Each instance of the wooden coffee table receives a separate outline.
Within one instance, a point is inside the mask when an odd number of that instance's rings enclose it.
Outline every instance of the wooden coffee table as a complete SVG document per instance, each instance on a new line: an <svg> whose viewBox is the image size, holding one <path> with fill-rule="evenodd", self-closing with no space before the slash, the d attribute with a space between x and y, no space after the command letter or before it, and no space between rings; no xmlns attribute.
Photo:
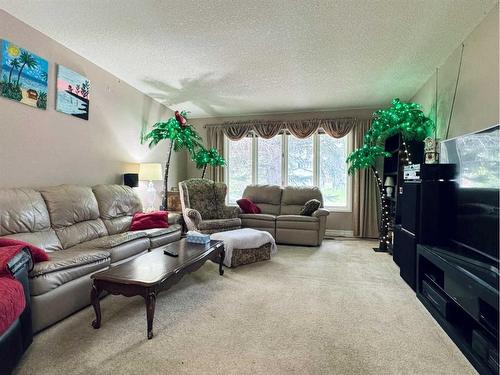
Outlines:
<svg viewBox="0 0 500 375"><path fill-rule="evenodd" d="M147 320L147 336L150 340L153 336L153 325L156 297L159 292L167 289L178 282L185 274L193 272L200 268L207 260L211 260L219 264L219 274L224 275L223 262L225 254L223 242L212 240L208 245L189 243L184 238L173 243L157 248L146 254L124 263L92 275L93 283L91 294L91 301L97 318L92 322L92 326L96 329L100 328L101 322L101 316L99 295L104 291L117 295L123 295L129 297L139 295L145 299ZM174 257L164 254L164 249L175 249L180 256Z"/></svg>

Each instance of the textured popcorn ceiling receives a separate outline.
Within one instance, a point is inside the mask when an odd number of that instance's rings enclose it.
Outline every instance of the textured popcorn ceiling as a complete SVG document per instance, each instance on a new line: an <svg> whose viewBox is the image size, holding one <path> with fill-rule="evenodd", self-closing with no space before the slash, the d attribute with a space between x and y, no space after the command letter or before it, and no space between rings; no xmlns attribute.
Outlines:
<svg viewBox="0 0 500 375"><path fill-rule="evenodd" d="M384 105L393 97L409 99L482 19L497 1L493 0L370 0L316 1L296 0L254 1L247 0L221 1L85 0L0 0L0 7L120 78L172 108L190 110L192 117L202 117L369 107Z"/></svg>

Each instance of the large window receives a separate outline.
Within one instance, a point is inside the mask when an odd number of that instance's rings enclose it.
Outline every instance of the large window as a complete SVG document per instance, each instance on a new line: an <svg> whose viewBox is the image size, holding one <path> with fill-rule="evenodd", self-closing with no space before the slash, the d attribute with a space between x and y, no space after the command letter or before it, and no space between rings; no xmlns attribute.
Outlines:
<svg viewBox="0 0 500 375"><path fill-rule="evenodd" d="M245 187L252 183L252 138L247 137L237 141L228 140L227 169L229 173L228 186L228 198L230 202L234 202L241 197Z"/></svg>
<svg viewBox="0 0 500 375"><path fill-rule="evenodd" d="M347 152L347 137L336 139L322 133L319 137L319 148L318 152L319 158L319 181L318 185L322 192L325 206L347 206L348 192L348 188L347 181L348 181L346 160Z"/></svg>
<svg viewBox="0 0 500 375"><path fill-rule="evenodd" d="M282 181L282 136L276 136L270 139L258 138L257 143L257 183L260 184L281 185Z"/></svg>
<svg viewBox="0 0 500 375"><path fill-rule="evenodd" d="M313 137L302 139L296 138L290 135L291 136L287 136L288 144L288 180L287 185L296 186L310 186L314 184L313 177L314 162L313 161Z"/></svg>
<svg viewBox="0 0 500 375"><path fill-rule="evenodd" d="M233 203L242 196L245 186L253 183L264 184L298 186L318 186L322 190L325 207L340 210L350 210L351 192L350 179L347 174L346 158L350 149L351 135L338 139L333 138L321 132L305 139L299 139L289 134L281 134L271 139L264 139L251 135L239 141L233 141L227 140L227 150L226 157L228 165L226 169L226 176L228 183L228 201Z"/></svg>

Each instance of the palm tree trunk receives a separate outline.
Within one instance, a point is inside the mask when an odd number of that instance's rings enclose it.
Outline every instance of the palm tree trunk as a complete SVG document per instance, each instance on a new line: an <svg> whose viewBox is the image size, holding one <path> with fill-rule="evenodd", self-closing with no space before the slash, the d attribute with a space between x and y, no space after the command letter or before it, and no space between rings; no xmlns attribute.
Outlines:
<svg viewBox="0 0 500 375"><path fill-rule="evenodd" d="M165 210L167 209L168 195L168 176L170 164L170 162L173 146L173 141L171 140L167 159L165 167L164 182L164 192L162 200L162 209Z"/></svg>
<svg viewBox="0 0 500 375"><path fill-rule="evenodd" d="M11 69L10 69L8 81L9 85L11 83L11 79L14 68L14 67L13 65Z"/></svg>
<svg viewBox="0 0 500 375"><path fill-rule="evenodd" d="M202 179L206 178L205 177L206 169L207 169L207 165L205 165L203 169L202 175Z"/></svg>
<svg viewBox="0 0 500 375"><path fill-rule="evenodd" d="M24 69L24 68L26 64L27 63L23 63L23 64L20 69L18 75L17 79L16 86L19 86L20 77L23 69Z"/></svg>
<svg viewBox="0 0 500 375"><path fill-rule="evenodd" d="M385 252L387 251L387 245L389 241L388 229L389 221L390 221L388 204L387 197L384 191L383 181L380 177L378 172L374 166L372 166L371 169L376 179L379 195L381 216L379 228L379 245L378 249L375 249L376 251Z"/></svg>

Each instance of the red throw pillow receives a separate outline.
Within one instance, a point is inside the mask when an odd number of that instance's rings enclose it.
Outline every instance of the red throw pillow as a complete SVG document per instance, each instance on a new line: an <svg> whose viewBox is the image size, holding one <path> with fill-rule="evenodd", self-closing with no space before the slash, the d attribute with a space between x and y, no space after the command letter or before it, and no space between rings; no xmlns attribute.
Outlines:
<svg viewBox="0 0 500 375"><path fill-rule="evenodd" d="M243 198L236 201L236 202L241 209L242 209L244 213L251 214L260 214L261 212L260 208L251 201L251 200L247 198Z"/></svg>
<svg viewBox="0 0 500 375"><path fill-rule="evenodd" d="M17 246L28 247L35 263L41 262L49 260L49 256L44 250L29 243L22 241L14 239L6 238L0 238L0 248L10 246Z"/></svg>
<svg viewBox="0 0 500 375"><path fill-rule="evenodd" d="M130 229L131 231L151 229L158 228L168 228L168 211L155 211L147 213L139 212L134 214L131 224Z"/></svg>

